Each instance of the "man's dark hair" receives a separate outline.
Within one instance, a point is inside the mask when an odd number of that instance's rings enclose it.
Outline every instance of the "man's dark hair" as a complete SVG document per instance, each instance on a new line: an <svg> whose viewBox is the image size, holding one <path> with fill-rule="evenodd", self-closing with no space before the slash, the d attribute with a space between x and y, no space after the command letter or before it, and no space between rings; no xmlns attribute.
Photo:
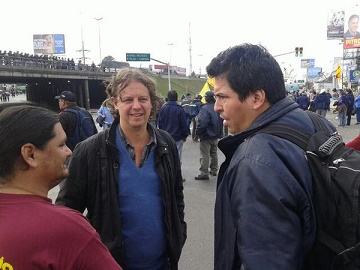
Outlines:
<svg viewBox="0 0 360 270"><path fill-rule="evenodd" d="M0 169L0 177L4 179L7 176L13 172L16 162L20 162L21 148L25 143L30 143L39 149L44 149L49 141L55 137L54 127L56 123L60 123L59 115L53 111L43 107L31 105L21 105L9 106L2 110L1 104L0 106Z"/></svg>
<svg viewBox="0 0 360 270"><path fill-rule="evenodd" d="M168 101L177 101L178 99L178 93L174 90L170 90L172 91L169 91L167 95L168 99Z"/></svg>
<svg viewBox="0 0 360 270"><path fill-rule="evenodd" d="M210 63L206 68L209 77L213 77L224 76L227 80L230 86L238 95L240 101L244 101L250 94L262 89L264 90L267 100L271 105L286 97L285 83L281 69L278 63L272 55L263 46L245 43L228 49L219 53Z"/></svg>

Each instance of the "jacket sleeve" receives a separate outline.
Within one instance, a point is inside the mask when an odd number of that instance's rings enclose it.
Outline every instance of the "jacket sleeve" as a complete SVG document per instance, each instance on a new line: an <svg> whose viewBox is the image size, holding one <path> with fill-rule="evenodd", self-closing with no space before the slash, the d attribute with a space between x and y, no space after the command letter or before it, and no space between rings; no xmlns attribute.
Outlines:
<svg viewBox="0 0 360 270"><path fill-rule="evenodd" d="M179 110L179 116L178 114L179 120L178 118L179 122L181 131L182 131L183 139L186 139L189 134L190 136L190 130L188 124L187 125L186 115L185 111L182 109L183 110Z"/></svg>
<svg viewBox="0 0 360 270"><path fill-rule="evenodd" d="M101 115L104 114L104 107L102 106L98 109L97 114L97 115Z"/></svg>

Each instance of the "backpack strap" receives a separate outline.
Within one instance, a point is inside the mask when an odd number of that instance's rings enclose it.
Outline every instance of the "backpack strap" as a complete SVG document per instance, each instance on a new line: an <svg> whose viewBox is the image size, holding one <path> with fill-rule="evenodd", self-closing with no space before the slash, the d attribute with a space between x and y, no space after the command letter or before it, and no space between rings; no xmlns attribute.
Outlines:
<svg viewBox="0 0 360 270"><path fill-rule="evenodd" d="M322 120L321 121L321 117L316 113L308 110L306 112L312 122L314 126L316 131L323 131L327 132L328 130L326 126Z"/></svg>
<svg viewBox="0 0 360 270"><path fill-rule="evenodd" d="M285 125L279 124L269 124L255 133L265 133L277 136L284 139L288 140L301 148L305 151L307 150L307 145L310 138L310 136L297 130Z"/></svg>

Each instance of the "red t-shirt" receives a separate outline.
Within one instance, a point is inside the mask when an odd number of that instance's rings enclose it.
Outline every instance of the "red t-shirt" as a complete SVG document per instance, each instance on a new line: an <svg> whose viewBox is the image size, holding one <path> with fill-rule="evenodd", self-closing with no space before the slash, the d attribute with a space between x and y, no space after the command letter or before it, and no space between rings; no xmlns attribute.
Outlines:
<svg viewBox="0 0 360 270"><path fill-rule="evenodd" d="M351 141L347 143L346 142L346 146L349 148L352 148L356 150L359 150L360 152L360 135L356 137Z"/></svg>
<svg viewBox="0 0 360 270"><path fill-rule="evenodd" d="M89 223L86 218L76 211L62 206L53 205L50 199L32 195L20 195L0 193L0 269L28 270L51 269L68 270L122 269L112 257L108 250L102 243L97 233Z"/></svg>

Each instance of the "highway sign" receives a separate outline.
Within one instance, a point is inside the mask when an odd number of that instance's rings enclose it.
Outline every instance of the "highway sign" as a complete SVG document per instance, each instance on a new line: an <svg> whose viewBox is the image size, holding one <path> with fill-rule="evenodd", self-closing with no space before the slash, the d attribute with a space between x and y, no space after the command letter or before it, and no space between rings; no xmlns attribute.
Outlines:
<svg viewBox="0 0 360 270"><path fill-rule="evenodd" d="M150 53L126 53L126 61L150 61Z"/></svg>

